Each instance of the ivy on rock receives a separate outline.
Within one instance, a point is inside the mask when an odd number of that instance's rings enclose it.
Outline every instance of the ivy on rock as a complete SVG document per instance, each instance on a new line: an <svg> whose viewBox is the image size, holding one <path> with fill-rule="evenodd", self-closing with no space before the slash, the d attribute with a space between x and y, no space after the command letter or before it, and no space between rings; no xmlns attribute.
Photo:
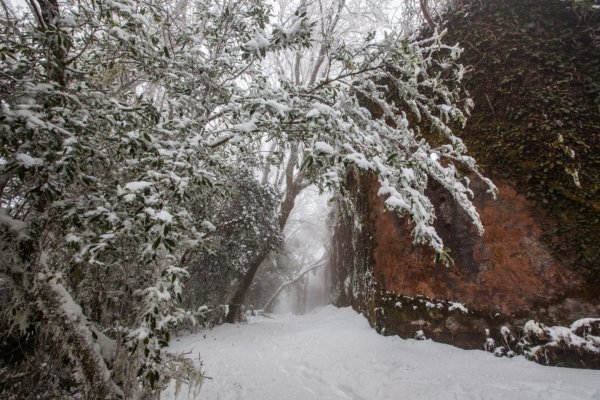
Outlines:
<svg viewBox="0 0 600 400"><path fill-rule="evenodd" d="M476 104L466 128L455 127L473 155L491 176L503 178L513 182L546 213L545 239L556 259L569 267L583 270L590 279L600 279L600 118L600 44L595 36L600 26L600 15L593 7L597 2L570 3L558 0L508 0L501 2L465 2L462 8L458 3L445 16L444 27L448 29L446 40L450 43L460 42L464 49L462 63L469 68L463 83Z"/></svg>

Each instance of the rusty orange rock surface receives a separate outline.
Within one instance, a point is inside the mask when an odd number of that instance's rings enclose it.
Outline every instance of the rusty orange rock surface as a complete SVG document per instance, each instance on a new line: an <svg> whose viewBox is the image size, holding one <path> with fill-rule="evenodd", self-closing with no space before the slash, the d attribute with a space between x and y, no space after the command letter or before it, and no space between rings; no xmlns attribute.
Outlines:
<svg viewBox="0 0 600 400"><path fill-rule="evenodd" d="M351 207L339 207L333 228L330 271L332 301L338 306L350 306L363 313L378 332L410 338L419 332L434 340L464 348L480 348L490 336L499 343L502 339L500 332L505 327L516 333L531 319L550 326L557 325L568 326L577 319L591 317L600 319L600 288L584 279L580 273L570 270L552 257L547 246L551 223L543 212L507 182L495 181L499 193L495 200L487 193L487 185L473 178L470 187L475 195L474 202L486 232L480 237L472 221L443 188L432 185L425 191L436 209L435 230L449 249L455 264L449 266L435 262L435 252L427 245L414 244L408 219L384 208L385 197L378 196L379 184L374 176L355 173L348 176L348 184L354 199ZM550 236L551 239L569 240ZM456 308L455 302L463 304Z"/></svg>
<svg viewBox="0 0 600 400"><path fill-rule="evenodd" d="M433 298L451 299L479 309L489 309L505 314L533 309L560 297L582 285L584 280L576 273L560 267L552 258L542 239L543 230L539 224L543 218L531 203L505 182L496 182L498 193L496 201L487 193L483 183L474 180L471 186L476 194L474 201L485 229L483 236L479 236L470 219L442 189L427 191L437 210L436 230L451 251L455 264L449 266L434 262L434 252L428 245L413 245L408 222L395 213L383 209L384 198L377 196L378 183L374 181L368 195L374 229L373 236L373 272L375 279L382 287L395 293L408 296L422 295Z"/></svg>

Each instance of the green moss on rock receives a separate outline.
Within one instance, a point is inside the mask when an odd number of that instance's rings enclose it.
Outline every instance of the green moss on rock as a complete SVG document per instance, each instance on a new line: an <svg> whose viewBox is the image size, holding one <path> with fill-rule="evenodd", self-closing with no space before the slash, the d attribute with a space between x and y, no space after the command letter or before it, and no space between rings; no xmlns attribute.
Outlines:
<svg viewBox="0 0 600 400"><path fill-rule="evenodd" d="M571 8L572 3L559 0L508 0L500 2L471 2L445 15L448 43L460 42L465 51L460 61L471 68L464 81L464 86L477 105L465 129L454 127L474 156L490 176L509 180L545 211L545 239L557 261L568 267L582 269L591 280L599 280L600 273L600 47L593 37L593 31L599 27L600 13L585 13Z"/></svg>

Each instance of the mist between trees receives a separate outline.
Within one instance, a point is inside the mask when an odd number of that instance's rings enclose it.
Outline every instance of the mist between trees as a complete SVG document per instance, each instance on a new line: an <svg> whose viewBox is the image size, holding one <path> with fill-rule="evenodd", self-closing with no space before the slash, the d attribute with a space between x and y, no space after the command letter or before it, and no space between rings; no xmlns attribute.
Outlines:
<svg viewBox="0 0 600 400"><path fill-rule="evenodd" d="M464 122L472 103L458 88L465 69L458 63L461 47L443 42L444 31L427 38L412 36L411 30L422 21L421 9L433 13L441 4L409 1L401 3L348 1L286 2L238 1L26 0L22 8L2 0L0 51L0 146L1 239L0 271L1 331L0 392L11 398L25 398L32 392L39 398L157 398L172 379L200 388L204 377L192 359L167 351L172 334L203 324L237 320L244 302L261 308L281 283L298 278L296 285L307 285L300 275L326 256L327 232L321 215L318 229L312 229L301 211L293 212L297 200L308 200L307 189L328 193L337 203L350 201L343 181L351 169L377 175L388 208L410 216L415 243L429 243L443 262L452 262L433 226L434 208L424 193L428 180L438 181L467 212L480 232L484 229L469 199L468 181L457 168L481 176L461 140L446 126L451 121ZM425 121L442 139L436 147L420 136L418 121ZM299 313L308 301L296 302Z"/></svg>

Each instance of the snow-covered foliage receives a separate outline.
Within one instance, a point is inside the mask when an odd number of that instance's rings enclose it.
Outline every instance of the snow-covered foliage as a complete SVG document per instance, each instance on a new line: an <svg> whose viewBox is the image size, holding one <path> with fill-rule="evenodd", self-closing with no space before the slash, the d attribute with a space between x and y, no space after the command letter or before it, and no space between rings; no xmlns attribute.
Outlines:
<svg viewBox="0 0 600 400"><path fill-rule="evenodd" d="M219 183L219 169L226 154L213 151L223 134L233 143L252 130L239 107L237 78L243 73L256 74L255 55L247 49L247 33L254 29L257 33L266 22L269 9L260 2L239 2L233 12L225 4L196 2L181 9L182 4L122 1L82 2L36 3L36 19L9 14L3 22L9 26L2 50L2 173L3 243L2 285L10 285L12 295L5 311L12 332L34 325L61 343L76 370L74 391L102 396L130 396L137 391L156 392L172 378L193 380L200 376L188 359L170 357L162 349L168 345L170 329L190 316L181 306L182 279L189 273L179 265L186 251L201 244L213 225L194 219L187 206L192 194ZM307 41L307 31L298 28L279 36L275 28L271 49ZM104 357L92 327L96 323L116 344L115 363ZM184 23L188 13L194 15L194 24Z"/></svg>
<svg viewBox="0 0 600 400"><path fill-rule="evenodd" d="M539 362L544 362L549 363L551 359L548 354L560 348L563 352L567 349L575 350L581 354L586 352L600 356L600 325L600 319L596 318L586 318L575 321L570 327L558 326L550 327L536 321L531 320L526 323L523 328L523 336L518 344L524 348L524 353L527 358L534 359Z"/></svg>
<svg viewBox="0 0 600 400"><path fill-rule="evenodd" d="M423 191L431 177L448 189L482 232L481 223L469 199L468 180L457 171L456 163L477 174L475 162L445 123L454 118L463 121L467 101L446 85L460 80L464 69L455 63L461 48L442 44L443 33L418 41L392 32L380 40L370 34L360 43L332 42L326 50L338 69L309 85L301 86L284 77L272 85L261 68L260 59L292 46L310 46L313 22L301 11L286 25L269 25L270 8L259 0L218 1L52 0L30 1L31 12L20 17L4 2L0 56L0 154L1 226L0 283L3 293L2 334L21 338L28 331L47 338L65 361L59 373L72 384L51 386L46 396L122 397L155 396L172 379L201 383L202 377L193 361L166 352L172 328L193 316L181 306L187 253L203 245L221 229L209 214L199 218L192 210L193 199L226 190L228 167L255 142L270 138L303 144L306 151L303 167L314 182L342 191L345 172L352 167L378 175L388 208L410 214L416 242L429 242L443 258L447 252L432 226L436 213ZM419 135L414 123L425 119L444 141L436 148ZM398 93L401 103L389 103L388 92ZM380 114L369 112L364 105L371 104Z"/></svg>
<svg viewBox="0 0 600 400"><path fill-rule="evenodd" d="M580 368L591 368L596 369L600 361L600 318L583 318L572 323L570 327L564 326L548 326L538 321L529 320L521 327L516 328L514 332L506 326L500 327L500 342L496 342L490 335L490 331L486 329L487 338L483 346L486 351L491 352L498 357L506 357L511 358L517 355L523 355L528 359L541 364Z"/></svg>
<svg viewBox="0 0 600 400"><path fill-rule="evenodd" d="M284 240L277 220L280 194L272 185L262 185L253 176L253 170L247 165L237 163L229 167L230 172L222 184L229 189L225 196L210 196L206 198L195 198L190 206L192 215L199 220L210 218L215 227L215 232L206 238L206 246L192 249L185 259L185 266L189 274L185 281L184 308L193 310L206 305L212 312L202 312L201 321L210 324L219 323L223 315L219 311L219 306L229 304L230 297L238 282L247 272L248 267L255 259L279 248Z"/></svg>

